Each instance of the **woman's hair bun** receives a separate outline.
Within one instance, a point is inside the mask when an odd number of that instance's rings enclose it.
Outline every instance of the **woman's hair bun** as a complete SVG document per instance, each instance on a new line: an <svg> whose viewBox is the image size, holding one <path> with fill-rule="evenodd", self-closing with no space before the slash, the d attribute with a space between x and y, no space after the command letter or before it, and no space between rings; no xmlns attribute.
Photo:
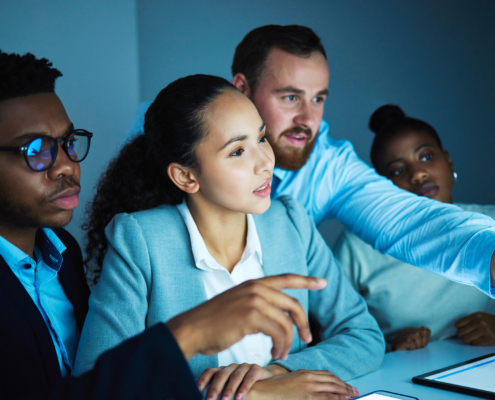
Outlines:
<svg viewBox="0 0 495 400"><path fill-rule="evenodd" d="M370 130L376 134L388 123L394 120L405 118L406 116L402 109L396 105L387 104L380 107L373 113L371 117L369 122L369 126Z"/></svg>

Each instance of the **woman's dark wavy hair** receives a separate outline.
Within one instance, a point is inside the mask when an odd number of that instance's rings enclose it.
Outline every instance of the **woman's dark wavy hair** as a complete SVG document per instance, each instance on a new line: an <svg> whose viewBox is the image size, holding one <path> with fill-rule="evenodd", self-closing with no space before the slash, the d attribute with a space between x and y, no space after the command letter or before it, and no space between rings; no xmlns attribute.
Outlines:
<svg viewBox="0 0 495 400"><path fill-rule="evenodd" d="M199 168L199 163L196 153L197 146L207 135L205 121L208 108L217 97L227 90L238 90L224 78L206 75L193 75L174 81L161 91L148 109L145 116L144 133L124 146L117 157L113 159L97 184L94 199L86 208L87 220L82 229L87 230L86 258L85 263L89 276L97 283L107 246L104 229L114 216L120 213L130 213L153 208L165 204L176 205L182 201L184 194L170 179L167 173L169 163L176 162L186 167Z"/></svg>
<svg viewBox="0 0 495 400"><path fill-rule="evenodd" d="M376 134L372 146L370 156L373 166L378 173L383 175L384 171L381 171L380 163L389 140L398 136L413 131L420 132L424 132L430 135L438 145L440 149L443 149L441 140L436 131L430 124L418 119L407 117L401 108L396 105L387 104L380 107L372 114L369 123L369 129Z"/></svg>

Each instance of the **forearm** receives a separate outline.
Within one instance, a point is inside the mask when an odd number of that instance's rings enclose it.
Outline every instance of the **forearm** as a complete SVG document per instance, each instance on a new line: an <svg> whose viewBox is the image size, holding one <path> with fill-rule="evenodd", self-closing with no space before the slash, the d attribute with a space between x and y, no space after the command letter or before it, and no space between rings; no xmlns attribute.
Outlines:
<svg viewBox="0 0 495 400"><path fill-rule="evenodd" d="M192 329L191 325L187 319L187 313L181 314L175 317L170 320L165 324L174 338L183 354L185 359L189 360L199 352L198 344L202 338L198 338L196 334L198 332L194 329Z"/></svg>
<svg viewBox="0 0 495 400"><path fill-rule="evenodd" d="M81 400L111 398L161 398L202 399L198 391L188 366L175 342L172 336L163 324L158 324L153 327L106 352L99 358L94 368L80 377L67 377L61 380L57 387L50 396L50 400L59 400L64 399Z"/></svg>
<svg viewBox="0 0 495 400"><path fill-rule="evenodd" d="M275 376L283 374L290 372L291 371L277 363L273 363L265 367L263 367Z"/></svg>

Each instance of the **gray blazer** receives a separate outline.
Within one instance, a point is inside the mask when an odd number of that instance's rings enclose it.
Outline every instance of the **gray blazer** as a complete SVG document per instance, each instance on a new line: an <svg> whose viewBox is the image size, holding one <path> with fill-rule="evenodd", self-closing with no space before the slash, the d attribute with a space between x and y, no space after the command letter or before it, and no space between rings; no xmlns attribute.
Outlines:
<svg viewBox="0 0 495 400"><path fill-rule="evenodd" d="M207 300L202 274L207 273L195 266L188 231L176 207L164 205L157 208L134 213L116 215L105 230L109 246L103 265L101 277L90 297L89 310L80 340L74 372L78 375L92 368L99 355L130 337L134 336L158 323L163 322ZM276 362L290 370L305 369L327 369L344 380L348 380L377 369L380 365L384 352L384 340L376 321L370 316L363 298L352 288L322 237L302 207L292 198L285 196L273 201L268 211L254 218L263 253L263 269L266 276L287 273L324 277L329 282L324 290L315 291L290 289L285 292L299 300L305 311L317 319L321 327L322 340L318 345L308 348L295 332L290 354L287 360ZM218 367L218 356L197 355L188 362L196 379L207 367Z"/></svg>

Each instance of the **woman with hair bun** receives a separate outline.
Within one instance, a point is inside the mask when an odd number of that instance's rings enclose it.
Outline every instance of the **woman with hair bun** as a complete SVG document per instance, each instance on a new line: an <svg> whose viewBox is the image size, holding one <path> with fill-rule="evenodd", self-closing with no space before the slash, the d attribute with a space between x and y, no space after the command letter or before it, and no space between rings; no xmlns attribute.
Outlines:
<svg viewBox="0 0 495 400"><path fill-rule="evenodd" d="M477 345L495 345L495 301L474 287L453 282L380 253L348 231L344 231L337 241L333 249L335 256L340 262L346 275L356 290L365 298L370 312L376 319L385 337L388 351L418 349L426 346L431 341L457 336L466 344ZM384 105L376 110L371 117L368 127L376 134L371 151L372 163L377 172L391 180L397 186L412 193L446 203L453 203L452 190L457 179L454 164L434 128L424 121L409 117L396 105ZM465 211L478 212L495 218L495 206L454 203Z"/></svg>
<svg viewBox="0 0 495 400"><path fill-rule="evenodd" d="M288 399L319 398L343 399L357 396L357 390L342 382L379 368L384 352L383 338L363 299L352 289L315 226L302 207L287 196L271 202L270 195L275 156L265 134L265 125L252 102L225 79L204 75L195 75L179 79L162 90L146 112L144 133L126 145L102 177L89 213L88 232L89 265L93 264L101 275L90 298L88 314L81 337L75 368L78 375L90 368L101 353L160 322L165 321L247 280L285 273L327 278L327 287L316 292L302 289L288 291L320 323L322 342L308 349L309 332L293 339L290 354L273 354L271 339L260 333L249 336L217 355L201 354L190 359L189 364L201 391L209 385L206 398L252 398ZM275 314L267 306L267 318Z"/></svg>

